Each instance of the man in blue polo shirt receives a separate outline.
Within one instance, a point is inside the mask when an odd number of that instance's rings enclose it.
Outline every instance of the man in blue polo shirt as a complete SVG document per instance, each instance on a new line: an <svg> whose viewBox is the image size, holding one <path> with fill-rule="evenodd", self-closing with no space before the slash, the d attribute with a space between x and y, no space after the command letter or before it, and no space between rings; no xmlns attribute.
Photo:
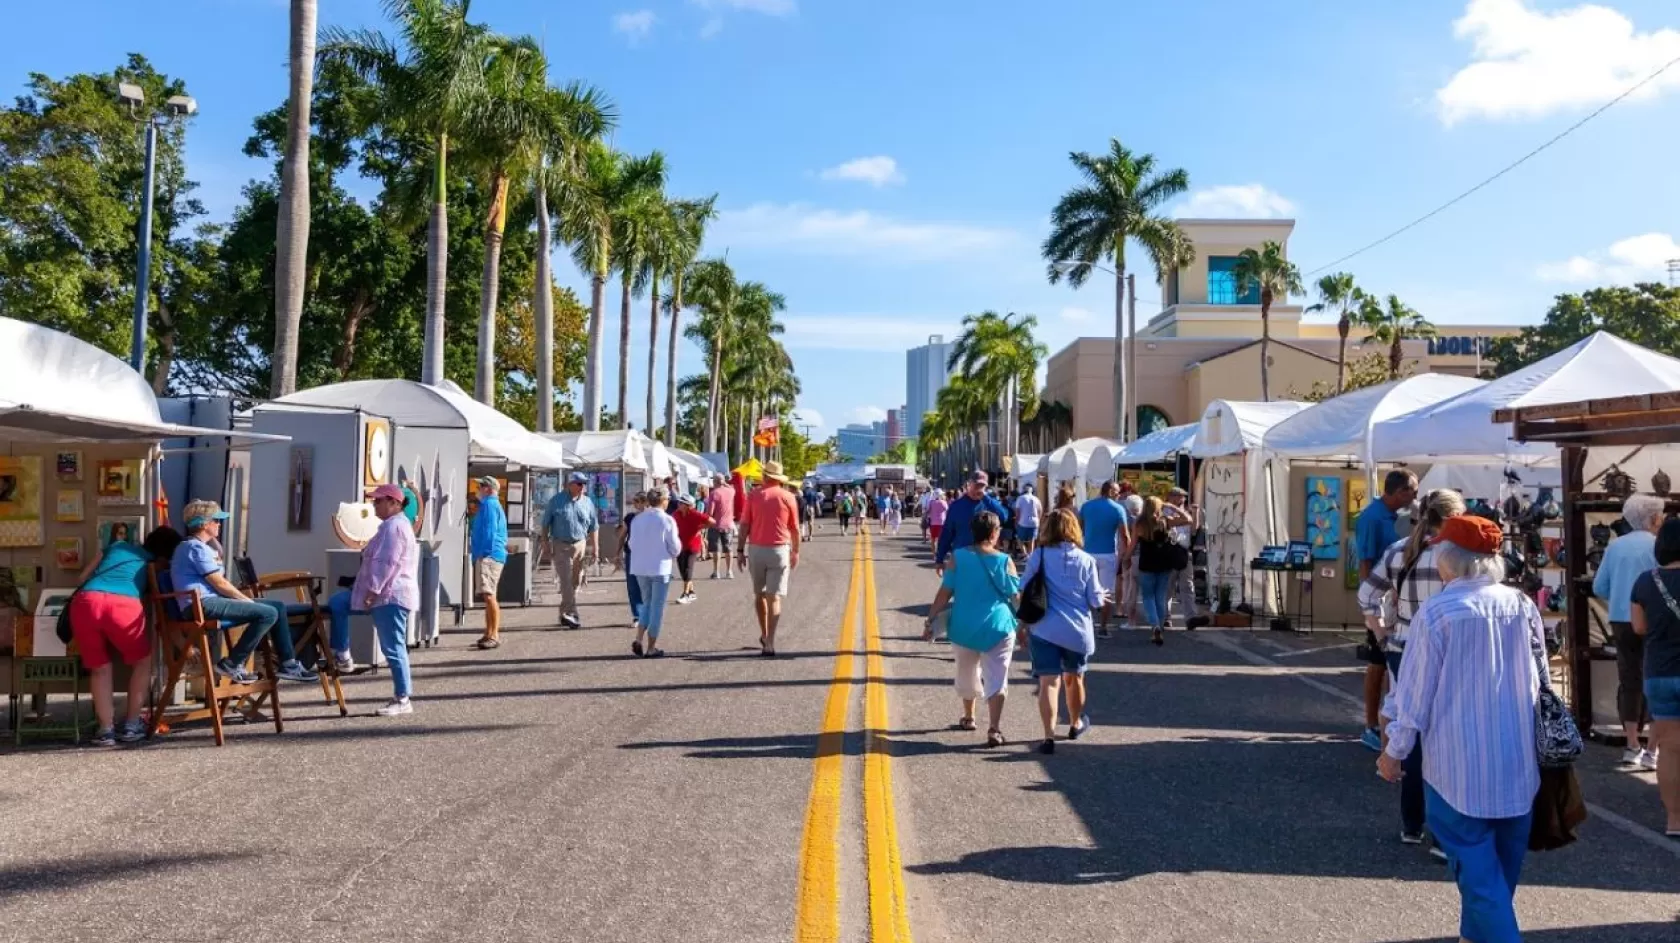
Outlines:
<svg viewBox="0 0 1680 943"><path fill-rule="evenodd" d="M1085 538L1084 549L1095 560L1099 585L1107 599L1100 611L1096 635L1101 638L1111 637L1109 625L1113 613L1119 573L1131 556L1132 539L1129 527L1130 519L1125 507L1119 500L1120 486L1115 480L1103 482L1100 497L1084 503L1079 510L1080 524Z"/></svg>
<svg viewBox="0 0 1680 943"><path fill-rule="evenodd" d="M975 514L983 510L992 512L1001 522L1007 519L1008 513L999 501L985 492L989 480L985 470L976 470L967 477L963 494L950 504L945 517L935 558L935 572L943 577L946 561L952 551L973 544L971 522Z"/></svg>
<svg viewBox="0 0 1680 943"><path fill-rule="evenodd" d="M1368 503L1358 516L1355 528L1355 550L1361 583L1368 577L1388 547L1398 539L1396 527L1399 510L1412 504L1417 496L1418 483L1414 474L1404 469L1392 469L1385 477L1382 498ZM1380 713L1387 670L1383 646L1368 629L1365 645L1367 667L1364 682L1365 729L1360 741L1371 750L1380 752L1383 748L1380 730Z"/></svg>

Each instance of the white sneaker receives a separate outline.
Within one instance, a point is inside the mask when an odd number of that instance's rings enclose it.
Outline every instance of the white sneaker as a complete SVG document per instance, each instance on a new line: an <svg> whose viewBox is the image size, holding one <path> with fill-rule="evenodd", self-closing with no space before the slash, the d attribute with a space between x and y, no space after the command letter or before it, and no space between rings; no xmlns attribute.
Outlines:
<svg viewBox="0 0 1680 943"><path fill-rule="evenodd" d="M394 698L376 711L377 716L388 717L413 714L413 708L409 698Z"/></svg>
<svg viewBox="0 0 1680 943"><path fill-rule="evenodd" d="M1624 750L1621 760L1621 765L1630 767L1639 765L1641 757L1646 751L1637 746Z"/></svg>
<svg viewBox="0 0 1680 943"><path fill-rule="evenodd" d="M353 673L356 668L355 662L349 652L338 652L334 654L334 661L335 669L340 673L344 674Z"/></svg>
<svg viewBox="0 0 1680 943"><path fill-rule="evenodd" d="M1648 771L1655 771L1658 767L1658 757L1656 752L1649 750L1642 750L1636 764L1641 770Z"/></svg>

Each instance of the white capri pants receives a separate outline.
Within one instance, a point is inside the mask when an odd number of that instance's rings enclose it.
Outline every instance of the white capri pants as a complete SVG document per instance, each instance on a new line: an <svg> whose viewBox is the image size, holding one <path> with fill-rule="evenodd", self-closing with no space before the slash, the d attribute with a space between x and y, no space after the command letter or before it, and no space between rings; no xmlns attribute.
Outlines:
<svg viewBox="0 0 1680 943"><path fill-rule="evenodd" d="M983 652L959 646L953 646L956 658L956 688L961 699L968 700L982 697L988 699L1006 692L1016 637L1013 633L994 647Z"/></svg>

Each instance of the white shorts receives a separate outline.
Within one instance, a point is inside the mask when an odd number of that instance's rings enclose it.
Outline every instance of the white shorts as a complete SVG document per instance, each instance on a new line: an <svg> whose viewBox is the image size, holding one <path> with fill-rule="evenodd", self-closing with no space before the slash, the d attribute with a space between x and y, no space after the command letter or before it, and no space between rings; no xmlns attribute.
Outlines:
<svg viewBox="0 0 1680 943"><path fill-rule="evenodd" d="M956 659L956 686L959 698L966 700L978 698L988 699L1006 692L1016 638L1013 633L988 651L982 652L958 646L952 646Z"/></svg>
<svg viewBox="0 0 1680 943"><path fill-rule="evenodd" d="M1113 596L1116 585L1116 578L1120 556L1116 553L1093 555L1096 568L1099 586L1106 593Z"/></svg>

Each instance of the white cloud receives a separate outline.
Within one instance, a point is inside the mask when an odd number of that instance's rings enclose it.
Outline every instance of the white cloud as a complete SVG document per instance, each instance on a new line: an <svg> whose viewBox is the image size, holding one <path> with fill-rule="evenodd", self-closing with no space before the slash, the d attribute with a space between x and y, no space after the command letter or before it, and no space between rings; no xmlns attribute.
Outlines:
<svg viewBox="0 0 1680 943"><path fill-rule="evenodd" d="M1642 280L1660 280L1665 277L1668 260L1680 259L1680 245L1670 234L1653 232L1620 240L1603 250L1540 266L1536 273L1543 280L1572 283L1627 283Z"/></svg>
<svg viewBox="0 0 1680 943"><path fill-rule="evenodd" d="M756 245L810 253L855 256L878 255L902 262L969 257L979 251L1014 245L1021 240L1013 230L973 224L903 220L866 211L842 211L801 204L758 203L743 209L722 211L708 234L708 243L715 246Z"/></svg>
<svg viewBox="0 0 1680 943"><path fill-rule="evenodd" d="M857 407L849 411L846 415L848 423L870 423L880 421L884 422L887 418L887 411L880 407L866 405Z"/></svg>
<svg viewBox="0 0 1680 943"><path fill-rule="evenodd" d="M1602 105L1680 55L1680 32L1670 28L1638 33L1629 17L1610 7L1585 4L1548 13L1534 8L1530 0L1470 0L1462 17L1454 23L1455 37L1472 42L1472 60L1435 93L1440 120L1449 126L1466 119L1536 118L1559 111ZM1634 98L1649 98L1680 88L1680 71L1669 71L1635 93Z"/></svg>
<svg viewBox="0 0 1680 943"><path fill-rule="evenodd" d="M1095 314L1087 308L1072 306L1067 306L1060 310L1059 315L1062 320L1074 322L1087 322L1095 319Z"/></svg>
<svg viewBox="0 0 1680 943"><path fill-rule="evenodd" d="M649 35L657 19L653 10L643 9L631 12L622 12L614 15L612 22L614 31L625 35L634 46Z"/></svg>
<svg viewBox="0 0 1680 943"><path fill-rule="evenodd" d="M948 321L865 314L861 315L794 315L781 317L785 330L782 341L790 349L838 350L892 352L898 354L894 366L903 364L902 354L909 349L926 343L929 336L939 334L949 337L955 337L960 318L954 316Z"/></svg>
<svg viewBox="0 0 1680 943"><path fill-rule="evenodd" d="M1296 207L1293 202L1261 184L1253 184L1217 186L1193 191L1186 200L1174 207L1173 214L1177 218L1254 219L1287 218L1294 215Z"/></svg>
<svg viewBox="0 0 1680 943"><path fill-rule="evenodd" d="M715 37L722 31L724 23L721 17L713 16L707 19L701 29L699 35L702 40L708 40Z"/></svg>
<svg viewBox="0 0 1680 943"><path fill-rule="evenodd" d="M906 179L893 157L883 155L857 158L823 170L820 175L822 179L866 182L877 188L904 183Z"/></svg>

